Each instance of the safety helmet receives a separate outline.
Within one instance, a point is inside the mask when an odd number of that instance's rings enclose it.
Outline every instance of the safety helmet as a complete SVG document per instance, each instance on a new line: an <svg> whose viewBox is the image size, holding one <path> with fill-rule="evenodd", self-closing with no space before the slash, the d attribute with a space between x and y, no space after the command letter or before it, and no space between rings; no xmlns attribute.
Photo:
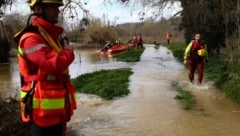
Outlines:
<svg viewBox="0 0 240 136"><path fill-rule="evenodd" d="M63 2L63 0L27 0L27 2L29 6L31 9L38 4L56 4L60 6L64 5Z"/></svg>
<svg viewBox="0 0 240 136"><path fill-rule="evenodd" d="M197 52L197 53L200 57L204 57L205 55L205 50L203 49L199 49Z"/></svg>

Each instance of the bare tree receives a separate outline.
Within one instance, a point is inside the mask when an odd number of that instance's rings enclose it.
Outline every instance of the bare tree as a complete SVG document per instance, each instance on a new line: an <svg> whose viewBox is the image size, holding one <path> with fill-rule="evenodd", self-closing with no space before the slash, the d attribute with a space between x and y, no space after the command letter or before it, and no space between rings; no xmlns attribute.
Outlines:
<svg viewBox="0 0 240 136"><path fill-rule="evenodd" d="M14 0L1 0L0 3L0 8L3 6L11 5L14 4L12 3L16 1Z"/></svg>

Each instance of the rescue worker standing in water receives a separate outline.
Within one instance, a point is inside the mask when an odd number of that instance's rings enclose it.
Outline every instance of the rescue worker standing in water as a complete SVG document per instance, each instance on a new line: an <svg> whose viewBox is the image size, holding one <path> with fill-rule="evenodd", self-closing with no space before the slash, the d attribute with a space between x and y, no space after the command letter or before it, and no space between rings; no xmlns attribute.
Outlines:
<svg viewBox="0 0 240 136"><path fill-rule="evenodd" d="M59 42L61 41L60 37L64 29L54 24L58 23L59 7L64 5L62 0L27 0L28 4L33 12L29 17L27 27L15 35L15 40L18 44L18 54L19 68L21 80L21 97L20 104L22 121L28 123L30 126L30 136L65 136L66 132L66 124L70 119L73 114L73 110L76 109L75 89L71 83L68 68L74 59L74 54L72 49L69 45Z"/></svg>
<svg viewBox="0 0 240 136"><path fill-rule="evenodd" d="M195 34L194 40L193 40L190 42L185 50L184 55L184 64L187 64L187 60L189 64L189 68L190 72L189 75L189 79L192 83L194 79L195 68L196 69L197 67L198 73L198 80L197 84L200 85L202 84L203 74L204 64L204 60L207 64L208 60L208 56L207 47L203 40L201 40L201 36L198 32L197 34Z"/></svg>
<svg viewBox="0 0 240 136"><path fill-rule="evenodd" d="M165 37L166 40L168 45L170 44L170 39L172 38L172 34L168 32Z"/></svg>

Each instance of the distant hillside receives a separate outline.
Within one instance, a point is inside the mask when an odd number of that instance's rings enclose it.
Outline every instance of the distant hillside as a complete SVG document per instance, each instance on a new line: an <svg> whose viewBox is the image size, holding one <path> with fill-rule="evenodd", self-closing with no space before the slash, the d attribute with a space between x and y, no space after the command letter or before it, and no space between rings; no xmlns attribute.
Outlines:
<svg viewBox="0 0 240 136"><path fill-rule="evenodd" d="M153 22L133 23L127 23L119 25L116 26L117 33L120 38L124 41L127 41L132 38L134 34L141 34L145 43L152 43L155 41L162 44L165 44L165 35L168 31L169 32L173 35L171 42L172 40L172 43L184 43L183 32L184 31L179 30L179 26L181 22L181 18L177 17L179 18L172 18L168 20L162 20L158 22Z"/></svg>

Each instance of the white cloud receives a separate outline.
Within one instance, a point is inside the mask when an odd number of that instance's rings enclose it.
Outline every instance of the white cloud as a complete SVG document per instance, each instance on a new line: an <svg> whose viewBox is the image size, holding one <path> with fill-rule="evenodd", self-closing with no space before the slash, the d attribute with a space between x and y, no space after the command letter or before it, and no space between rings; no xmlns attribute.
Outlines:
<svg viewBox="0 0 240 136"><path fill-rule="evenodd" d="M137 19L135 18L130 17L129 9L125 8L121 5L118 3L110 4L112 3L105 2L104 4L104 0L89 0L88 4L85 6L88 10L89 8L90 14L91 14L95 17L99 18L103 18L104 15L105 17L105 19L112 21L116 20L116 18L118 18L118 21L123 22L129 21L125 19L127 18L132 20L128 20L131 22Z"/></svg>

